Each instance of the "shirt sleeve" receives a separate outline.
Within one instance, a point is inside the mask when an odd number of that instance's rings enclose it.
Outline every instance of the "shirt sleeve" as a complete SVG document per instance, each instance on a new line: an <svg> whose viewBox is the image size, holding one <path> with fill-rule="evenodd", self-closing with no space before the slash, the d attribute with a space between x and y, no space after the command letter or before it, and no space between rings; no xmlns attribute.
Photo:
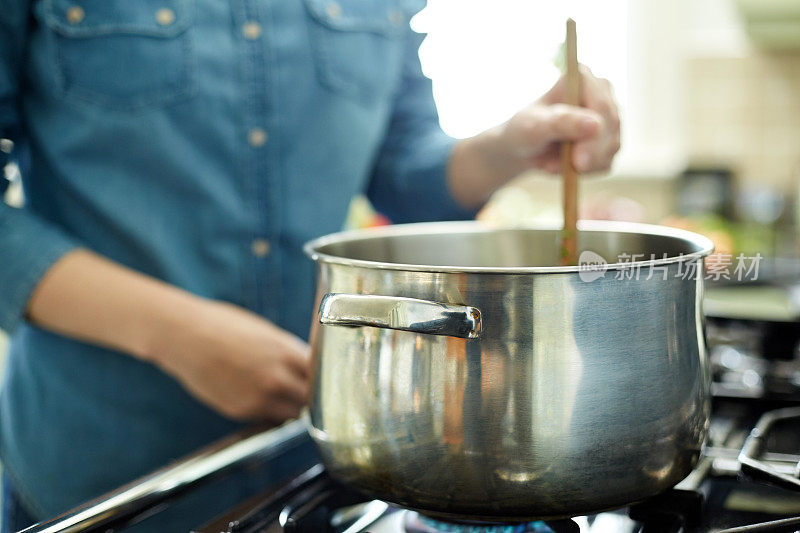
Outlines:
<svg viewBox="0 0 800 533"><path fill-rule="evenodd" d="M418 52L424 36L414 32L409 27L401 83L394 99L391 119L384 141L376 160L367 193L368 197L378 211L382 212L394 223L434 220L460 220L474 218L476 212L462 208L452 199L447 184L447 165L456 140L445 134L440 127L438 114L433 98L431 81L422 72Z"/></svg>
<svg viewBox="0 0 800 533"><path fill-rule="evenodd" d="M65 253L79 245L64 232L24 209L14 208L3 202L0 195L0 328L9 332L13 331L22 319L30 296L37 283L49 268ZM19 91L29 16L28 0L0 0L0 137L21 142L20 132ZM9 154L0 151L0 172L14 156L14 151Z"/></svg>

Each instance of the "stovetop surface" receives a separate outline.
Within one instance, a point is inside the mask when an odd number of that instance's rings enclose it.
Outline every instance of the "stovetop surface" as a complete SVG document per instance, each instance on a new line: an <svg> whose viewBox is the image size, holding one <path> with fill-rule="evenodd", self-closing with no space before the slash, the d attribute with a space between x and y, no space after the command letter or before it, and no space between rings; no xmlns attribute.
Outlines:
<svg viewBox="0 0 800 533"><path fill-rule="evenodd" d="M800 494L731 476L725 473L713 474L694 489L673 489L652 500L618 510L591 516L576 517L569 521L487 525L467 524L443 524L384 502L359 500L358 496L330 481L320 466L305 472L322 480L320 484L295 500L273 501L262 507L275 493L265 494L198 529L197 533L279 533L283 532L314 533L435 533L441 531L471 533L560 533L564 532L599 533L673 532L706 533L740 526L758 524L800 516ZM800 531L800 519L793 527L780 529L768 525L746 531Z"/></svg>
<svg viewBox="0 0 800 533"><path fill-rule="evenodd" d="M709 319L707 332L714 385L714 396L709 440L704 455L691 475L674 488L653 499L618 510L559 522L534 522L526 524L443 524L385 502L369 500L329 479L321 464L297 473L285 482L269 489L197 528L196 533L279 533L283 532L346 533L434 533L438 531L473 533L573 532L590 533L655 533L666 532L704 533L729 530L734 533L768 531L800 531L800 510L800 493L753 480L741 474L738 456L748 436L763 414L776 409L800 406L800 356L798 352L800 325L759 323ZM796 476L800 457L800 422L799 418L777 423L764 440L764 459L774 470Z"/></svg>

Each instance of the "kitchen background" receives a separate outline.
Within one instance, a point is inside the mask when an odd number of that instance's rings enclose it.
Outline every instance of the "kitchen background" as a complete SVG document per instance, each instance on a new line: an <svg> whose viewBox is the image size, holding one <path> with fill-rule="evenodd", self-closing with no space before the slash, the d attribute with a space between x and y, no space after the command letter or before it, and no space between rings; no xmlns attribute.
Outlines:
<svg viewBox="0 0 800 533"><path fill-rule="evenodd" d="M800 3L790 0L609 0L601 3L589 0L548 3L519 0L430 0L429 7L413 20L414 27L431 35L420 52L425 70L433 78L444 129L456 137L465 137L503 121L516 109L548 88L558 73L553 64L567 15L578 20L579 59L614 83L623 116L623 149L609 177L585 180L580 185L584 216L685 224L713 234L721 248L796 257L800 170ZM521 177L495 199L482 216L507 220L558 220L560 213L560 181L531 173ZM10 187L6 201L20 203L19 185ZM364 224L363 204L359 204L351 223ZM4 353L5 339L0 332L0 353ZM696 202L698 196L720 201Z"/></svg>
<svg viewBox="0 0 800 533"><path fill-rule="evenodd" d="M413 26L430 34L421 51L423 66L432 79L444 129L453 136L466 137L498 123L549 87L559 73L553 63L563 34L563 22L569 15L578 21L579 59L614 84L623 117L623 147L609 176L581 181L581 201L583 218L613 218L674 224L712 234L720 252L798 256L797 224L800 175L800 4L789 0L714 0L563 2L556 5L520 0L496 0L488 11L484 0L430 0L429 7L414 19ZM497 195L482 218L507 222L560 220L560 180L530 172ZM364 210L357 210L351 226L370 222Z"/></svg>
<svg viewBox="0 0 800 533"><path fill-rule="evenodd" d="M623 149L609 178L582 182L581 188L585 201L600 192L628 197L642 205L641 218L654 223L675 212L680 173L690 167L730 169L738 199L752 198L754 191L782 196L784 217L792 218L791 205L796 202L800 156L800 15L800 5L795 2L754 2L728 0L609 2L577 9L580 59L614 83L623 115ZM560 182L530 174L516 183L529 192L534 202L550 205L557 210ZM561 31L559 12L548 24ZM527 68L526 62L505 67L511 69ZM458 114L470 116L466 107ZM624 12L624 24L616 19ZM442 113L446 128L449 117ZM520 4L508 1L500 4Z"/></svg>

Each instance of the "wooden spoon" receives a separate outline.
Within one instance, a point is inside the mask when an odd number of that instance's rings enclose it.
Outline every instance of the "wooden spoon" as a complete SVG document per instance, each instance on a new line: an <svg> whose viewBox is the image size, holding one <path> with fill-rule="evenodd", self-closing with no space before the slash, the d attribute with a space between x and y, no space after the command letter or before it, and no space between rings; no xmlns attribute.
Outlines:
<svg viewBox="0 0 800 533"><path fill-rule="evenodd" d="M577 265L577 203L578 175L572 162L573 142L562 142L561 147L561 162L563 181L563 200L564 222L562 233L561 260L562 265ZM569 18L566 24L566 40L565 45L566 67L566 85L565 104L576 106L580 105L580 74L578 68L575 20Z"/></svg>

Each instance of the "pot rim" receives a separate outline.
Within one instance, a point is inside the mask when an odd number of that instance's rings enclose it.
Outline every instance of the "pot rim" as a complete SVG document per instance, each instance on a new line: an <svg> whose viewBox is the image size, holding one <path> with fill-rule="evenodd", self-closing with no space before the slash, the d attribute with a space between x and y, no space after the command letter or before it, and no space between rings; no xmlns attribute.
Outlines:
<svg viewBox="0 0 800 533"><path fill-rule="evenodd" d="M317 238L306 243L303 248L305 254L316 262L384 270L447 273L524 274L546 274L575 273L587 270L586 266L577 265L561 266L502 267L434 265L395 263L350 258L323 253L318 249L332 244L383 237L445 233L488 233L507 230L539 230L560 231L562 227L534 224L506 225L493 225L478 221L455 221L451 222L430 222L403 224L374 228L342 231ZM577 223L580 231L593 232L635 233L674 238L691 244L700 250L687 254L656 259L610 263L605 266L606 271L664 265L683 262L698 261L712 253L714 249L713 242L705 236L685 230L659 225L625 222L590 220L582 220Z"/></svg>

